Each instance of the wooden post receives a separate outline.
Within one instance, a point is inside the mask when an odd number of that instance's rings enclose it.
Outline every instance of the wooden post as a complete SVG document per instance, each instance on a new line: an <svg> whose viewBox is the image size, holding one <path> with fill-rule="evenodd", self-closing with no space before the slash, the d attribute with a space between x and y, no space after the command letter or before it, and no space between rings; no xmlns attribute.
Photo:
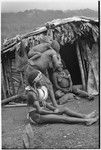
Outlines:
<svg viewBox="0 0 101 150"><path fill-rule="evenodd" d="M19 89L20 87L21 85L21 89L25 89L24 76L23 72L24 74L24 72L21 71L20 74L21 79L21 83L19 85Z"/></svg>
<svg viewBox="0 0 101 150"><path fill-rule="evenodd" d="M27 135L25 131L22 135L22 137L24 149L29 149L30 147L28 135Z"/></svg>
<svg viewBox="0 0 101 150"><path fill-rule="evenodd" d="M3 65L2 63L1 68L1 81L2 85L1 83L2 88L2 92L3 92L4 99L7 98L6 94L6 90L4 78L2 65Z"/></svg>
<svg viewBox="0 0 101 150"><path fill-rule="evenodd" d="M9 102L14 101L14 100L19 98L23 98L23 97L27 99L26 96L19 94L20 95L15 95L11 97L4 99L1 101L1 104L4 105Z"/></svg>
<svg viewBox="0 0 101 150"><path fill-rule="evenodd" d="M82 41L80 45L82 48L81 57L82 55L83 64L85 76L86 84L87 87L88 75L88 59L87 55L86 42L87 41L83 40ZM84 61L86 61L86 65L85 62Z"/></svg>
<svg viewBox="0 0 101 150"><path fill-rule="evenodd" d="M80 44L81 52L81 56L82 62L84 73L86 85L86 90L87 92L87 87L88 75L87 71L88 71L86 67L87 67L87 63L86 59L87 61L86 54L87 56L86 51L85 45L86 47L85 42L86 41L82 41Z"/></svg>
<svg viewBox="0 0 101 150"><path fill-rule="evenodd" d="M3 60L2 63L2 67L4 80L5 88L6 93L6 97L10 96L9 88L7 76L7 62L6 61L7 57L5 55L2 60ZM7 94L7 92L8 92L8 93Z"/></svg>
<svg viewBox="0 0 101 150"><path fill-rule="evenodd" d="M98 82L99 78L98 80L99 76L98 78L98 72L96 71L95 64L94 60L93 60L91 51L88 45L87 44L86 42L86 49L88 54L89 66L90 64L94 75L95 80L95 84L97 85L95 85L98 91L98 84L99 80Z"/></svg>
<svg viewBox="0 0 101 150"><path fill-rule="evenodd" d="M11 64L12 66L10 58L8 58L8 62L9 74L11 84L13 92L13 95L15 95L14 83L13 82L12 75Z"/></svg>
<svg viewBox="0 0 101 150"><path fill-rule="evenodd" d="M78 60L81 73L82 82L83 88L83 90L86 90L86 85L84 72L83 68L82 61L80 53L80 51L78 43L76 43L76 48Z"/></svg>
<svg viewBox="0 0 101 150"><path fill-rule="evenodd" d="M28 108L26 107L28 107L27 103L21 104L23 103L15 103L11 104L3 105L3 108L12 108L16 107L14 108L19 107L17 108L22 107Z"/></svg>

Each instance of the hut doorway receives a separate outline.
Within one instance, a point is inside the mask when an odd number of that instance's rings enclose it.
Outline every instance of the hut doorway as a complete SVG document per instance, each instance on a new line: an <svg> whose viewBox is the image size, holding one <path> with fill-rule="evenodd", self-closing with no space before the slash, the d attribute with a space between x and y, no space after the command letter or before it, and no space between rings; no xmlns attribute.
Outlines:
<svg viewBox="0 0 101 150"><path fill-rule="evenodd" d="M61 46L60 54L62 59L64 62L66 66L66 67L69 71L71 75L72 79L74 85L78 85L82 84L81 74L78 60L76 50L76 44L69 44L67 45Z"/></svg>

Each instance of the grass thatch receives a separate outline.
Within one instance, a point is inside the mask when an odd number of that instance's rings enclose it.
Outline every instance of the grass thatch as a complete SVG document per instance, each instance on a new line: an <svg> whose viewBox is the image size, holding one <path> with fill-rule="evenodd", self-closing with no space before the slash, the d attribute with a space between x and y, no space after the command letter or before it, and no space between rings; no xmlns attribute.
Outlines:
<svg viewBox="0 0 101 150"><path fill-rule="evenodd" d="M93 42L96 42L99 36L99 32L98 21L89 18L83 17L73 17L71 18L60 19L54 20L52 21L47 23L47 24L53 31L54 35L54 39L55 39L62 45L69 43L71 43L71 44L77 40L81 39L85 39L89 40ZM15 45L19 42L15 36L14 38L8 39L3 43L2 54L6 52L11 51L14 49L15 49ZM35 36L35 37L40 36L40 34L47 32L47 28L46 25L45 26L37 29L38 30L33 31L30 33L23 35L21 35L22 39L27 39L28 37Z"/></svg>

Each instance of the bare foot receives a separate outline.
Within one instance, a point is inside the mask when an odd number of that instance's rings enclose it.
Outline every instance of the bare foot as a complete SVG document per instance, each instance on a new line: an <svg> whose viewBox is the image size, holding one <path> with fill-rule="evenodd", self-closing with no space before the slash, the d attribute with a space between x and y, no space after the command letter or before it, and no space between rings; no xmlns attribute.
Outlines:
<svg viewBox="0 0 101 150"><path fill-rule="evenodd" d="M96 110L91 113L85 116L87 117L85 117L86 119L93 118L96 116Z"/></svg>
<svg viewBox="0 0 101 150"><path fill-rule="evenodd" d="M92 125L93 124L98 121L99 117L98 116L94 118L87 119L86 124L88 126Z"/></svg>
<svg viewBox="0 0 101 150"><path fill-rule="evenodd" d="M94 100L94 96L93 95L89 95L88 98L90 100Z"/></svg>

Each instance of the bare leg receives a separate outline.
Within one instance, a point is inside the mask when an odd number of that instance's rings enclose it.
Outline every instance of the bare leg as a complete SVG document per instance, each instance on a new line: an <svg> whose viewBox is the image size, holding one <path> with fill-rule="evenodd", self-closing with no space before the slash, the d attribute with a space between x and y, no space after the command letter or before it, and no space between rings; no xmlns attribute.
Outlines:
<svg viewBox="0 0 101 150"><path fill-rule="evenodd" d="M74 123L74 124L78 123L82 123L88 125L90 125L94 123L98 120L98 117L94 118L86 119L81 118L69 117L61 115L53 115L49 114L51 115L40 115L40 119L39 123L66 123L70 124Z"/></svg>
<svg viewBox="0 0 101 150"><path fill-rule="evenodd" d="M55 93L56 98L60 98L66 94L60 90L57 90Z"/></svg>
<svg viewBox="0 0 101 150"><path fill-rule="evenodd" d="M77 88L73 86L72 89L72 93L73 93L81 97L90 99L91 100L95 98L91 95L90 95L86 92Z"/></svg>
<svg viewBox="0 0 101 150"><path fill-rule="evenodd" d="M58 110L59 108L59 111L60 114L65 114L72 117L81 118L88 118L95 117L96 111L91 112L93 113L87 114L89 115L79 113L69 109L69 108L61 106L59 106Z"/></svg>

